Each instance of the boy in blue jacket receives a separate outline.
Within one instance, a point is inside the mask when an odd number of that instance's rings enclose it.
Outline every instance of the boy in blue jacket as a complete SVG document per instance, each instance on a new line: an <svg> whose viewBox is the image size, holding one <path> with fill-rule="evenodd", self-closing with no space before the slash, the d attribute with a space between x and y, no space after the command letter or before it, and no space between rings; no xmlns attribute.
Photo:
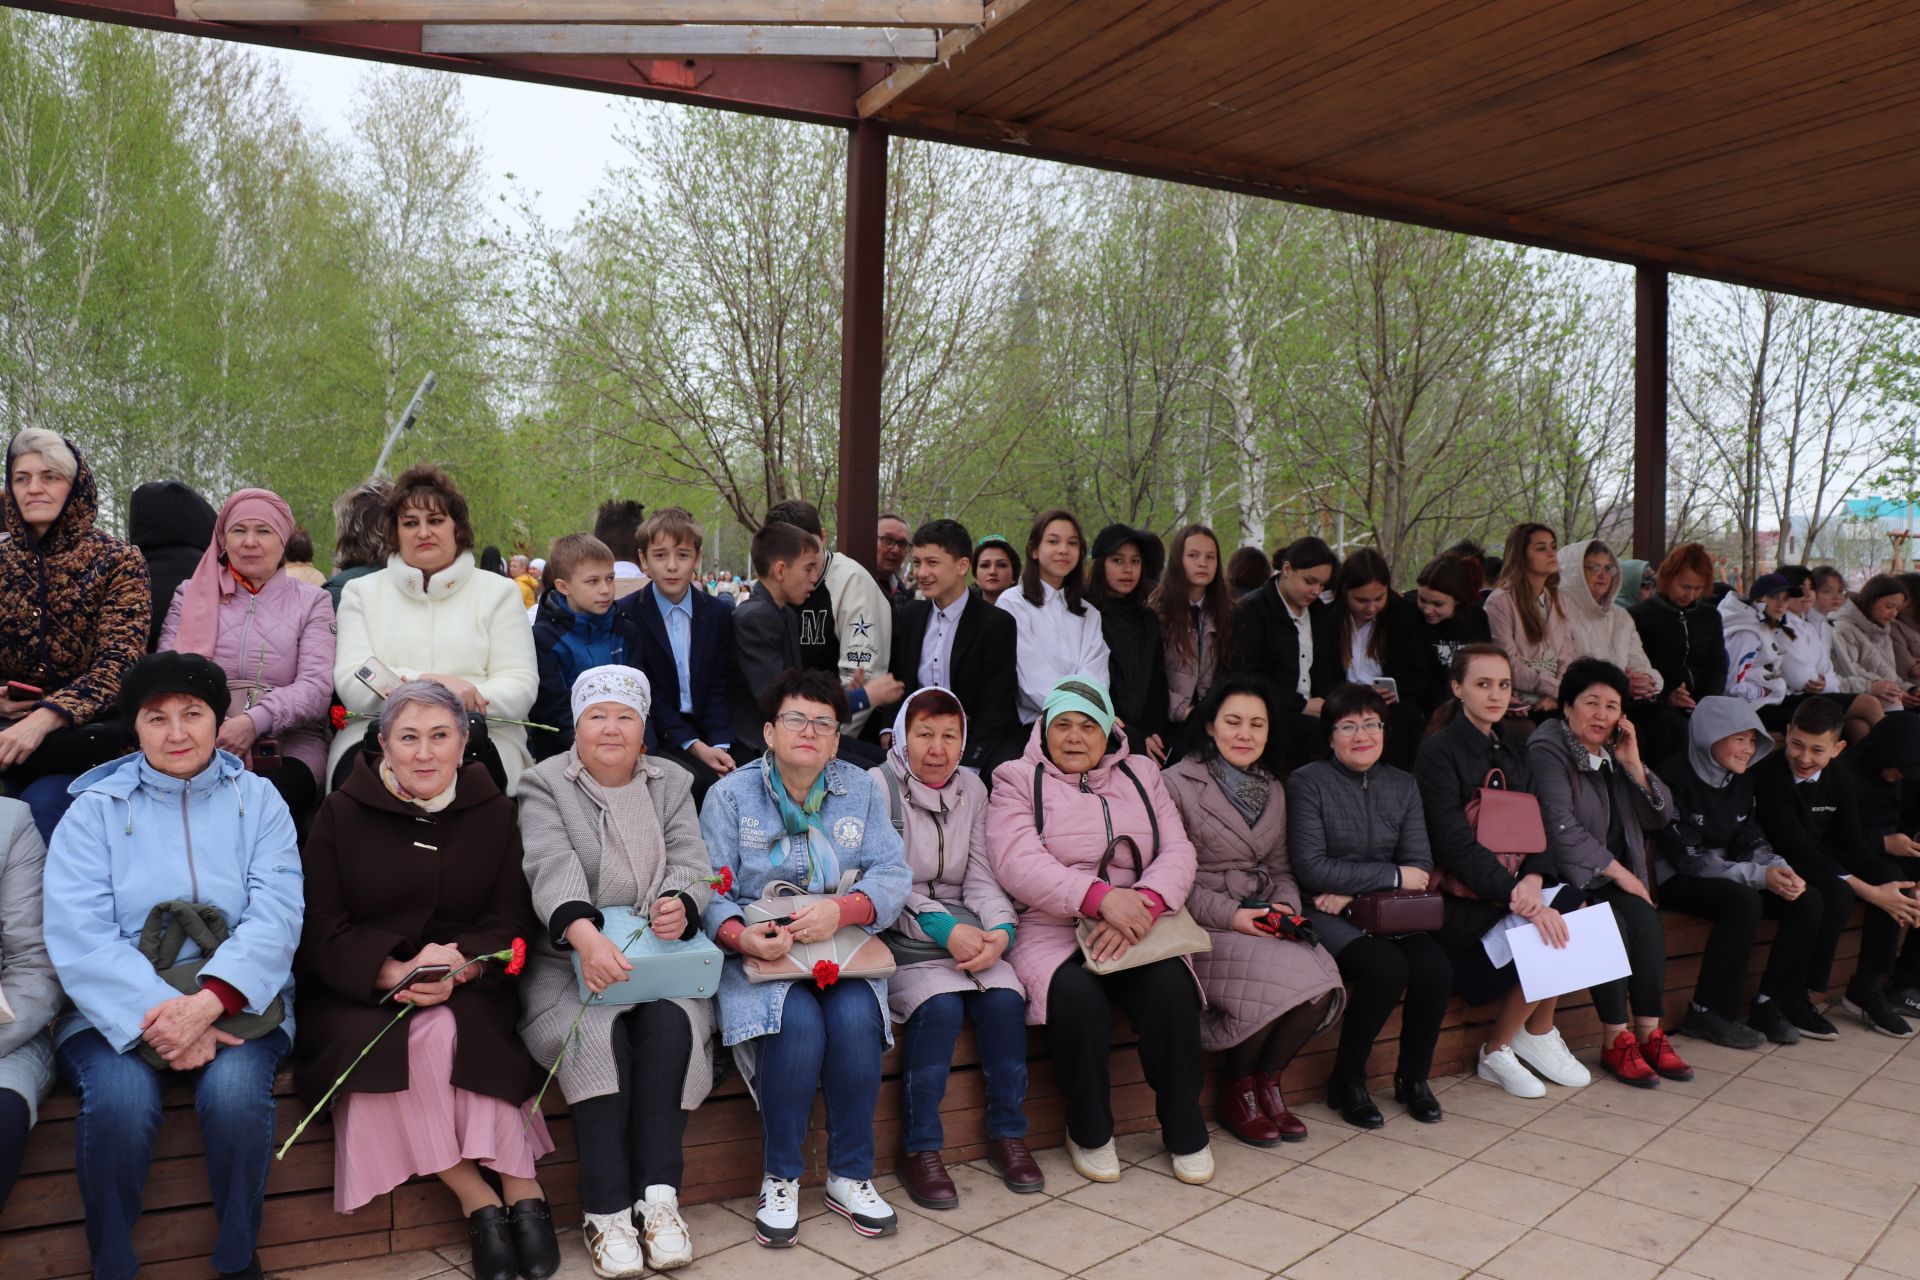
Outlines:
<svg viewBox="0 0 1920 1280"><path fill-rule="evenodd" d="M555 540L548 558L555 585L540 599L533 628L540 683L531 718L536 723L555 728L529 730L528 747L537 761L570 750L574 737L570 698L574 679L587 670L602 665L636 665L638 649L630 622L615 610L615 556L607 546L591 534L570 534Z"/></svg>

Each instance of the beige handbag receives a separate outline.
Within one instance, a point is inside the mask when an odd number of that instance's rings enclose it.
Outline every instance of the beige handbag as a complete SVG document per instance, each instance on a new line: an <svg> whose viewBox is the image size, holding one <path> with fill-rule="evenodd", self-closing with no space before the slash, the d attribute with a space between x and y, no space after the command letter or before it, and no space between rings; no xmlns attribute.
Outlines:
<svg viewBox="0 0 1920 1280"><path fill-rule="evenodd" d="M1145 936L1116 958L1097 961L1087 954L1088 941L1100 921L1083 919L1076 922L1076 940L1085 956L1084 967L1097 975L1105 975L1193 953L1211 951L1212 943L1206 931L1195 922L1184 907L1165 913L1153 924ZM1130 836L1122 835L1110 840L1096 873L1102 881L1110 883L1109 871L1115 850L1123 843L1132 849L1135 869L1134 884L1138 882L1144 871L1141 853L1136 842Z"/></svg>
<svg viewBox="0 0 1920 1280"><path fill-rule="evenodd" d="M816 981L816 967L824 963L835 966L833 981L858 978L885 979L897 970L893 955L882 937L858 926L844 926L824 941L805 943L795 941L787 954L776 961L743 956L745 977L752 983L787 981ZM763 896L745 907L743 914L748 926L768 921L788 921L794 913L831 896L810 894L789 881L770 881ZM857 879L857 872L849 871L843 881L843 894Z"/></svg>

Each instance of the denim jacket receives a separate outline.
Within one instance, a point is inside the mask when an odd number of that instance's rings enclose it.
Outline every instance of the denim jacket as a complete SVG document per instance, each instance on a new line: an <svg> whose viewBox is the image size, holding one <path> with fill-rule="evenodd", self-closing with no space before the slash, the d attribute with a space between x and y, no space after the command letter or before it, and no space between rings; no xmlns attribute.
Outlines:
<svg viewBox="0 0 1920 1280"><path fill-rule="evenodd" d="M713 937L728 920L744 917L744 907L761 897L770 883L785 880L814 893L838 893L844 873L857 872L850 886L871 899L877 916L866 931L878 932L893 924L912 888L912 874L904 858L901 838L892 826L886 794L865 772L841 760L830 760L824 773L826 796L820 815L828 839L809 841L787 834L769 786L766 756L728 774L710 790L701 811L701 830L714 870L731 869L734 881L730 895L715 894L702 919L706 932ZM717 996L722 1043L731 1046L779 1031L788 982L749 983L738 954L727 958ZM885 979L869 979L880 1009L891 1045Z"/></svg>

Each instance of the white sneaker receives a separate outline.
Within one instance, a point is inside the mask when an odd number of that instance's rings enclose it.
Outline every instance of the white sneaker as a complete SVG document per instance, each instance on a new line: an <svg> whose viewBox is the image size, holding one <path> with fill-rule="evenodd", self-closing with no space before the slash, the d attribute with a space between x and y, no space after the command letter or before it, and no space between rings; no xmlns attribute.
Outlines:
<svg viewBox="0 0 1920 1280"><path fill-rule="evenodd" d="M1545 1096L1546 1086L1522 1065L1511 1046L1489 1053L1484 1043L1480 1049L1477 1071L1478 1077L1497 1084L1512 1096L1531 1099Z"/></svg>
<svg viewBox="0 0 1920 1280"><path fill-rule="evenodd" d="M790 1247L797 1241L799 1181L764 1175L761 1186L755 1220L756 1240L763 1246L775 1248Z"/></svg>
<svg viewBox="0 0 1920 1280"><path fill-rule="evenodd" d="M1519 1060L1552 1083L1571 1088L1583 1087L1591 1083L1591 1073L1568 1049L1557 1027L1551 1027L1547 1034L1533 1035L1523 1028L1516 1032L1511 1047Z"/></svg>
<svg viewBox="0 0 1920 1280"><path fill-rule="evenodd" d="M1196 1152L1185 1155L1171 1154L1171 1162L1175 1176L1180 1182L1191 1185L1202 1185L1211 1181L1215 1174L1215 1164L1210 1144Z"/></svg>
<svg viewBox="0 0 1920 1280"><path fill-rule="evenodd" d="M642 1276L646 1270L640 1240L629 1214L623 1212L607 1215L585 1214L583 1236L595 1275L611 1280Z"/></svg>
<svg viewBox="0 0 1920 1280"><path fill-rule="evenodd" d="M1120 1180L1121 1168L1114 1141L1110 1138L1108 1142L1099 1147L1090 1149L1080 1147L1068 1136L1066 1145L1072 1166L1077 1173L1088 1181L1111 1184Z"/></svg>
<svg viewBox="0 0 1920 1280"><path fill-rule="evenodd" d="M891 1235L897 1230L897 1216L869 1179L852 1180L829 1174L826 1184L826 1204L828 1209L843 1216L859 1235L870 1238Z"/></svg>
<svg viewBox="0 0 1920 1280"><path fill-rule="evenodd" d="M647 1262L652 1269L662 1271L686 1265L694 1257L688 1226L680 1214L675 1189L664 1184L646 1187L643 1199L634 1205L632 1217L641 1230Z"/></svg>

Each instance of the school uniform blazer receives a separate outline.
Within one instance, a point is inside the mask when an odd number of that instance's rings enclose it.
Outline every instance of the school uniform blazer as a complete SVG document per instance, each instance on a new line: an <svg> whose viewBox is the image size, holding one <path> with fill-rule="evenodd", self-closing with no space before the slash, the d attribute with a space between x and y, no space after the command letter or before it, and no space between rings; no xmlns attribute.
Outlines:
<svg viewBox="0 0 1920 1280"><path fill-rule="evenodd" d="M1269 679L1276 694L1276 710L1299 713L1307 699L1298 694L1299 662L1298 637L1294 622L1271 579L1268 583L1238 600L1236 610L1234 670L1251 670ZM1309 605L1308 620L1314 648L1313 658L1318 661L1322 648L1333 642L1328 637L1331 610L1323 601L1315 600Z"/></svg>
<svg viewBox="0 0 1920 1280"><path fill-rule="evenodd" d="M760 697L784 670L804 667L797 612L777 603L762 584L755 583L748 597L733 613L732 643L728 647L728 700L735 749L753 756L765 751L764 726L766 722L759 705Z"/></svg>
<svg viewBox="0 0 1920 1280"><path fill-rule="evenodd" d="M636 663L647 676L653 696L648 728L651 739L683 751L696 741L709 743L736 741L729 704L729 668L734 626L734 606L691 586L688 590L692 616L688 662L692 713L682 713L677 664L652 582L617 602L615 607L640 637Z"/></svg>
<svg viewBox="0 0 1920 1280"><path fill-rule="evenodd" d="M949 668L949 687L962 704L968 718L967 744L962 763L987 774L998 764L1018 754L1022 738L1017 705L1016 627L1012 617L970 591L954 635ZM933 607L929 600L904 601L895 608L891 671L910 694L921 687L918 674Z"/></svg>

